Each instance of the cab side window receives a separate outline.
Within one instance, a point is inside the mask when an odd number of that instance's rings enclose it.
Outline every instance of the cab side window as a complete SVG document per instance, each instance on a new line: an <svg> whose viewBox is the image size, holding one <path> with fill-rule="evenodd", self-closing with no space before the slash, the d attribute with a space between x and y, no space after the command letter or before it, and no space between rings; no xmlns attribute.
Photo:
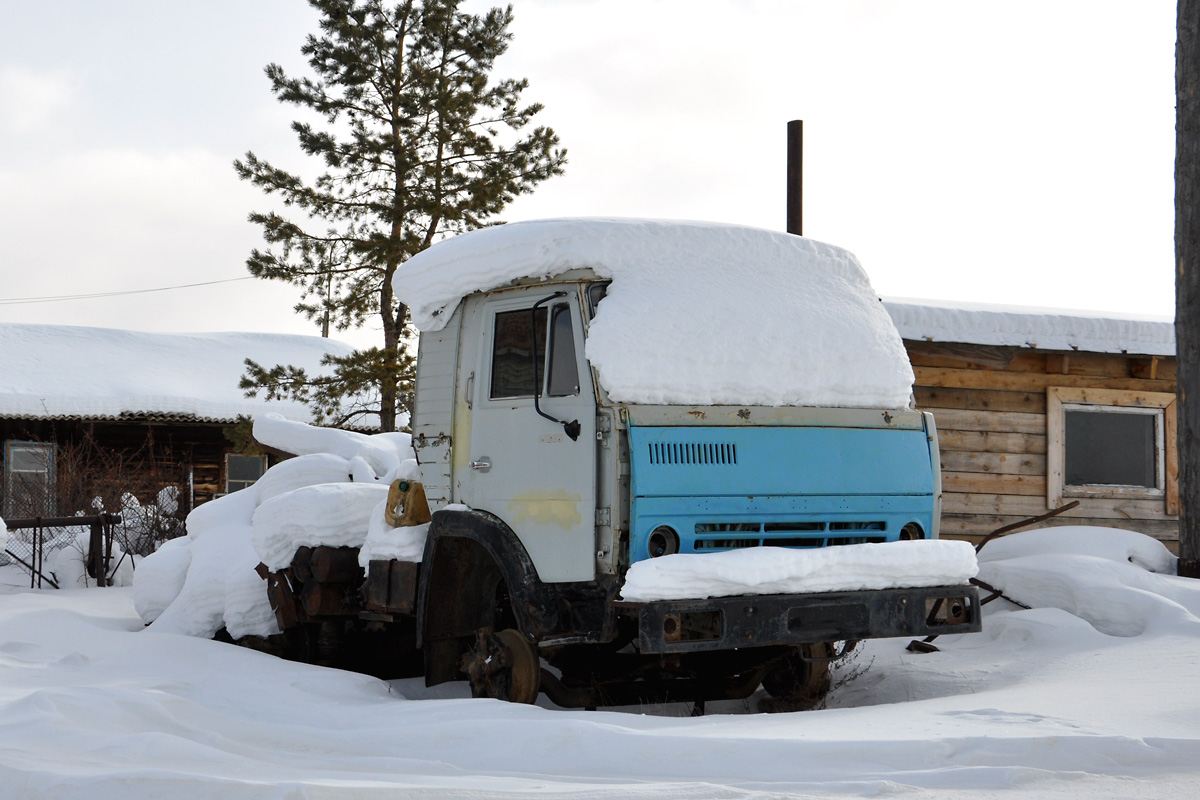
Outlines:
<svg viewBox="0 0 1200 800"><path fill-rule="evenodd" d="M496 313L492 345L490 399L532 397L535 387L542 382L546 335L546 308L539 308L534 316L528 309ZM531 347L537 347L532 359Z"/></svg>
<svg viewBox="0 0 1200 800"><path fill-rule="evenodd" d="M571 309L567 304L552 306L549 353L550 352L547 395L552 396L562 396L577 395L579 391L579 378L577 358L571 318Z"/></svg>

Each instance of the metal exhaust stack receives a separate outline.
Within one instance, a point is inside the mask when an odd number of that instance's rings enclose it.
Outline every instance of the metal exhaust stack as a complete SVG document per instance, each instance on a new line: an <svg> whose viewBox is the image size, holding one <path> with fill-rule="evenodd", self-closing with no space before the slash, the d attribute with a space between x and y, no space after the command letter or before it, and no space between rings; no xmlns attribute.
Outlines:
<svg viewBox="0 0 1200 800"><path fill-rule="evenodd" d="M787 233L802 235L803 177L803 120L793 120L788 123L787 134Z"/></svg>

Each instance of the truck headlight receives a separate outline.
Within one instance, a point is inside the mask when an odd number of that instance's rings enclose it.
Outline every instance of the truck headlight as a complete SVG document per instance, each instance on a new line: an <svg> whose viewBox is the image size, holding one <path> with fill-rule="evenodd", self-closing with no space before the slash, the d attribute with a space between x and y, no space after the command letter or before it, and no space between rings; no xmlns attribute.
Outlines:
<svg viewBox="0 0 1200 800"><path fill-rule="evenodd" d="M652 531L647 541L647 553L652 558L679 553L679 538L676 532L668 526L660 526Z"/></svg>

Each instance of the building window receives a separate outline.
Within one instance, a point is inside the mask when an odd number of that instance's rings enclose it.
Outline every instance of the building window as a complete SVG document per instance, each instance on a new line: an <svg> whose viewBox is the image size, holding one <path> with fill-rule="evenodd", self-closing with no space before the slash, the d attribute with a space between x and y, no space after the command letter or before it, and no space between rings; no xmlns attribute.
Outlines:
<svg viewBox="0 0 1200 800"><path fill-rule="evenodd" d="M267 468L267 460L265 456L254 456L231 454L226 455L226 493L231 493L248 487L255 483L265 472Z"/></svg>
<svg viewBox="0 0 1200 800"><path fill-rule="evenodd" d="M1174 394L1052 387L1047 390L1047 501L1052 509L1073 498L1100 498L1162 501L1167 514L1178 514L1177 460L1175 450L1176 411Z"/></svg>
<svg viewBox="0 0 1200 800"><path fill-rule="evenodd" d="M4 491L3 516L10 518L21 518L53 515L55 506L54 499L55 476L54 461L54 445L49 443L6 441L4 447Z"/></svg>

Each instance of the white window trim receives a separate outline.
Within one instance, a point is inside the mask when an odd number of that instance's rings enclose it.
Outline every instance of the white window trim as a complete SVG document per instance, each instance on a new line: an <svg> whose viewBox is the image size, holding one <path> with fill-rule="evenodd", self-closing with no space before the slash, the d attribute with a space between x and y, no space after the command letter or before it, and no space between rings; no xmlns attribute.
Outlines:
<svg viewBox="0 0 1200 800"><path fill-rule="evenodd" d="M1047 391L1047 504L1050 509L1058 508L1066 498L1157 499L1165 501L1165 513L1172 516L1179 514L1178 485L1178 466L1176 454L1176 399L1175 394L1104 389L1049 387ZM1065 411L1089 408L1106 407L1115 411L1161 415L1161 425L1156 424L1156 457L1158 464L1156 481L1161 485L1155 488L1098 485L1065 486Z"/></svg>

